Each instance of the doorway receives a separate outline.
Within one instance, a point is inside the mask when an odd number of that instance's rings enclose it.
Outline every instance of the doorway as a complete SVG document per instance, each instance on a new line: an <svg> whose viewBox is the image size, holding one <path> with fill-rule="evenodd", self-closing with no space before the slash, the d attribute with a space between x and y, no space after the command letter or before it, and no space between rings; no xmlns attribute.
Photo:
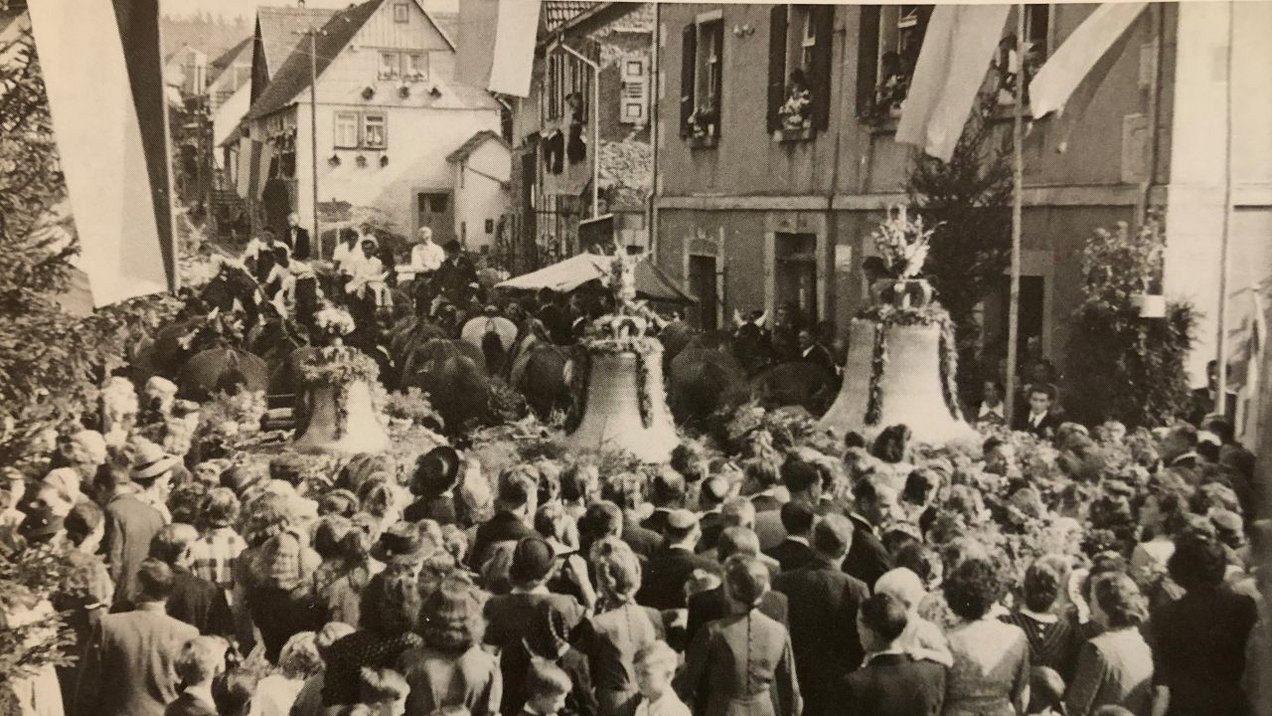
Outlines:
<svg viewBox="0 0 1272 716"><path fill-rule="evenodd" d="M718 275L715 256L691 255L689 259L688 277L689 291L699 302L689 310L694 324L699 330L712 331L718 328Z"/></svg>
<svg viewBox="0 0 1272 716"><path fill-rule="evenodd" d="M819 319L817 271L817 238L815 234L777 233L775 239L775 309L790 305L797 309L801 321L811 324Z"/></svg>
<svg viewBox="0 0 1272 716"><path fill-rule="evenodd" d="M416 197L416 208L417 228L428 227L432 230L434 242L442 245L455 238L453 206L450 191L440 192L417 192Z"/></svg>

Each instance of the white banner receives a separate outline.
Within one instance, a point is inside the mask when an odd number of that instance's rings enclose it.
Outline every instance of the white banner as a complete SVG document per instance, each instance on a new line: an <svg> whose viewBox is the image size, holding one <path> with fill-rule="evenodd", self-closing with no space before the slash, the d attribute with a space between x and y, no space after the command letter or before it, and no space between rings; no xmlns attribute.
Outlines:
<svg viewBox="0 0 1272 716"><path fill-rule="evenodd" d="M493 92L519 97L528 97L541 4L540 0L500 0L488 89Z"/></svg>
<svg viewBox="0 0 1272 716"><path fill-rule="evenodd" d="M898 125L895 141L922 147L927 154L945 161L950 159L974 104L977 92L983 83L994 51L1002 37L1010 5L938 5L933 11Z"/></svg>
<svg viewBox="0 0 1272 716"><path fill-rule="evenodd" d="M65 176L82 255L78 263L89 276L95 306L103 306L134 297L167 290L167 282L142 138L112 0L79 0L75 3L33 2L29 4L33 32L49 101L60 163Z"/></svg>
<svg viewBox="0 0 1272 716"><path fill-rule="evenodd" d="M1110 2L1101 5L1066 39L1038 71L1029 86L1030 107L1035 118L1040 118L1053 111L1061 111L1074 91L1096 64L1146 7L1147 2Z"/></svg>

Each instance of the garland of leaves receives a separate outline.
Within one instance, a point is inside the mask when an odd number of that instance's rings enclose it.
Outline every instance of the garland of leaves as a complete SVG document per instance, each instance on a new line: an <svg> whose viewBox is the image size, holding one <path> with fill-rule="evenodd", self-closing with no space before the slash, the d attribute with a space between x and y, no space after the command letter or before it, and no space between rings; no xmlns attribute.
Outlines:
<svg viewBox="0 0 1272 716"><path fill-rule="evenodd" d="M638 402L642 426L647 429L653 425L654 415L653 389L664 389L654 372L662 363L662 345L657 339L645 336L626 336L619 338L605 338L593 339L587 343L587 354L605 354L618 355L630 353L636 356ZM576 418L571 421L570 431L576 428L586 411L586 400L590 369L581 371L576 365L573 387L583 399Z"/></svg>
<svg viewBox="0 0 1272 716"><path fill-rule="evenodd" d="M882 397L881 380L888 361L886 333L887 325L876 321L871 363L871 373L868 391L868 400L865 421L867 425L877 425L881 419L882 409Z"/></svg>
<svg viewBox="0 0 1272 716"><path fill-rule="evenodd" d="M940 323L941 331L939 338L939 362L940 380L943 398L952 418L957 421L964 420L957 398L957 353L953 323L948 317Z"/></svg>
<svg viewBox="0 0 1272 716"><path fill-rule="evenodd" d="M324 387L333 389L337 412L335 435L337 439L344 436L348 423L348 386L355 382L363 382L370 386L374 383L379 373L378 365L368 356L357 350L342 346L322 348L307 358L299 367L299 374L303 385L309 389Z"/></svg>
<svg viewBox="0 0 1272 716"><path fill-rule="evenodd" d="M956 397L957 355L953 323L945 309L936 304L920 307L899 308L889 304L878 304L862 310L854 320L869 321L875 324L876 332L872 355L866 419L866 425L877 425L882 416L882 397L881 380L888 361L886 333L891 326L938 326L940 330L938 345L940 381L943 399L952 418L958 420L964 419Z"/></svg>

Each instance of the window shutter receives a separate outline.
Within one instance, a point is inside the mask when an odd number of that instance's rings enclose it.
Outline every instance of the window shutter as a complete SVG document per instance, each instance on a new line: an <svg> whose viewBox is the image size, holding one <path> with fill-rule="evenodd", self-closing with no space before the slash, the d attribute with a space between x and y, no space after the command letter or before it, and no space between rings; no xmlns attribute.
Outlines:
<svg viewBox="0 0 1272 716"><path fill-rule="evenodd" d="M715 75L715 83L714 90L716 122L715 133L717 137L722 133L724 100L722 91L723 85L723 77L725 69L724 46L724 23L720 21L714 24L714 30L717 52L717 71Z"/></svg>
<svg viewBox="0 0 1272 716"><path fill-rule="evenodd" d="M637 54L621 59L621 72L622 90L620 96L620 121L626 124L645 125L648 121L648 96L649 84L645 59Z"/></svg>
<svg viewBox="0 0 1272 716"><path fill-rule="evenodd" d="M873 110L878 71L879 34L881 14L881 5L862 5L860 9L860 18L857 72L857 94L856 113L858 117L866 116Z"/></svg>
<svg viewBox="0 0 1272 716"><path fill-rule="evenodd" d="M779 111L785 99L786 91L786 58L788 23L788 10L786 5L778 5L771 8L770 15L769 55L767 113L767 131L771 134L780 127Z"/></svg>
<svg viewBox="0 0 1272 716"><path fill-rule="evenodd" d="M813 13L815 44L809 81L812 94L812 114L813 126L819 130L828 130L830 109L832 99L832 76L833 70L832 59L833 51L834 5L818 5L810 8L809 12Z"/></svg>
<svg viewBox="0 0 1272 716"><path fill-rule="evenodd" d="M690 117L694 111L694 93L697 47L697 25L692 23L685 26L682 32L682 62L680 88L680 128L682 137L687 137L691 135Z"/></svg>

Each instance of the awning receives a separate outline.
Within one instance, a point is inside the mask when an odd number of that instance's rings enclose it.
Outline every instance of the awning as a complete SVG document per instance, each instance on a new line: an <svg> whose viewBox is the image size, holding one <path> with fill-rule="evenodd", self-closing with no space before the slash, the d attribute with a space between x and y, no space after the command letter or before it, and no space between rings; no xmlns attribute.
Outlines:
<svg viewBox="0 0 1272 716"><path fill-rule="evenodd" d="M558 293L569 293L590 282L600 280L608 274L613 259L609 256L585 253L564 260L560 262L497 284L496 288L536 291L546 288ZM665 273L648 261L642 259L636 266L635 275L638 298L653 301L665 301L681 303L696 303L696 299L685 292Z"/></svg>

